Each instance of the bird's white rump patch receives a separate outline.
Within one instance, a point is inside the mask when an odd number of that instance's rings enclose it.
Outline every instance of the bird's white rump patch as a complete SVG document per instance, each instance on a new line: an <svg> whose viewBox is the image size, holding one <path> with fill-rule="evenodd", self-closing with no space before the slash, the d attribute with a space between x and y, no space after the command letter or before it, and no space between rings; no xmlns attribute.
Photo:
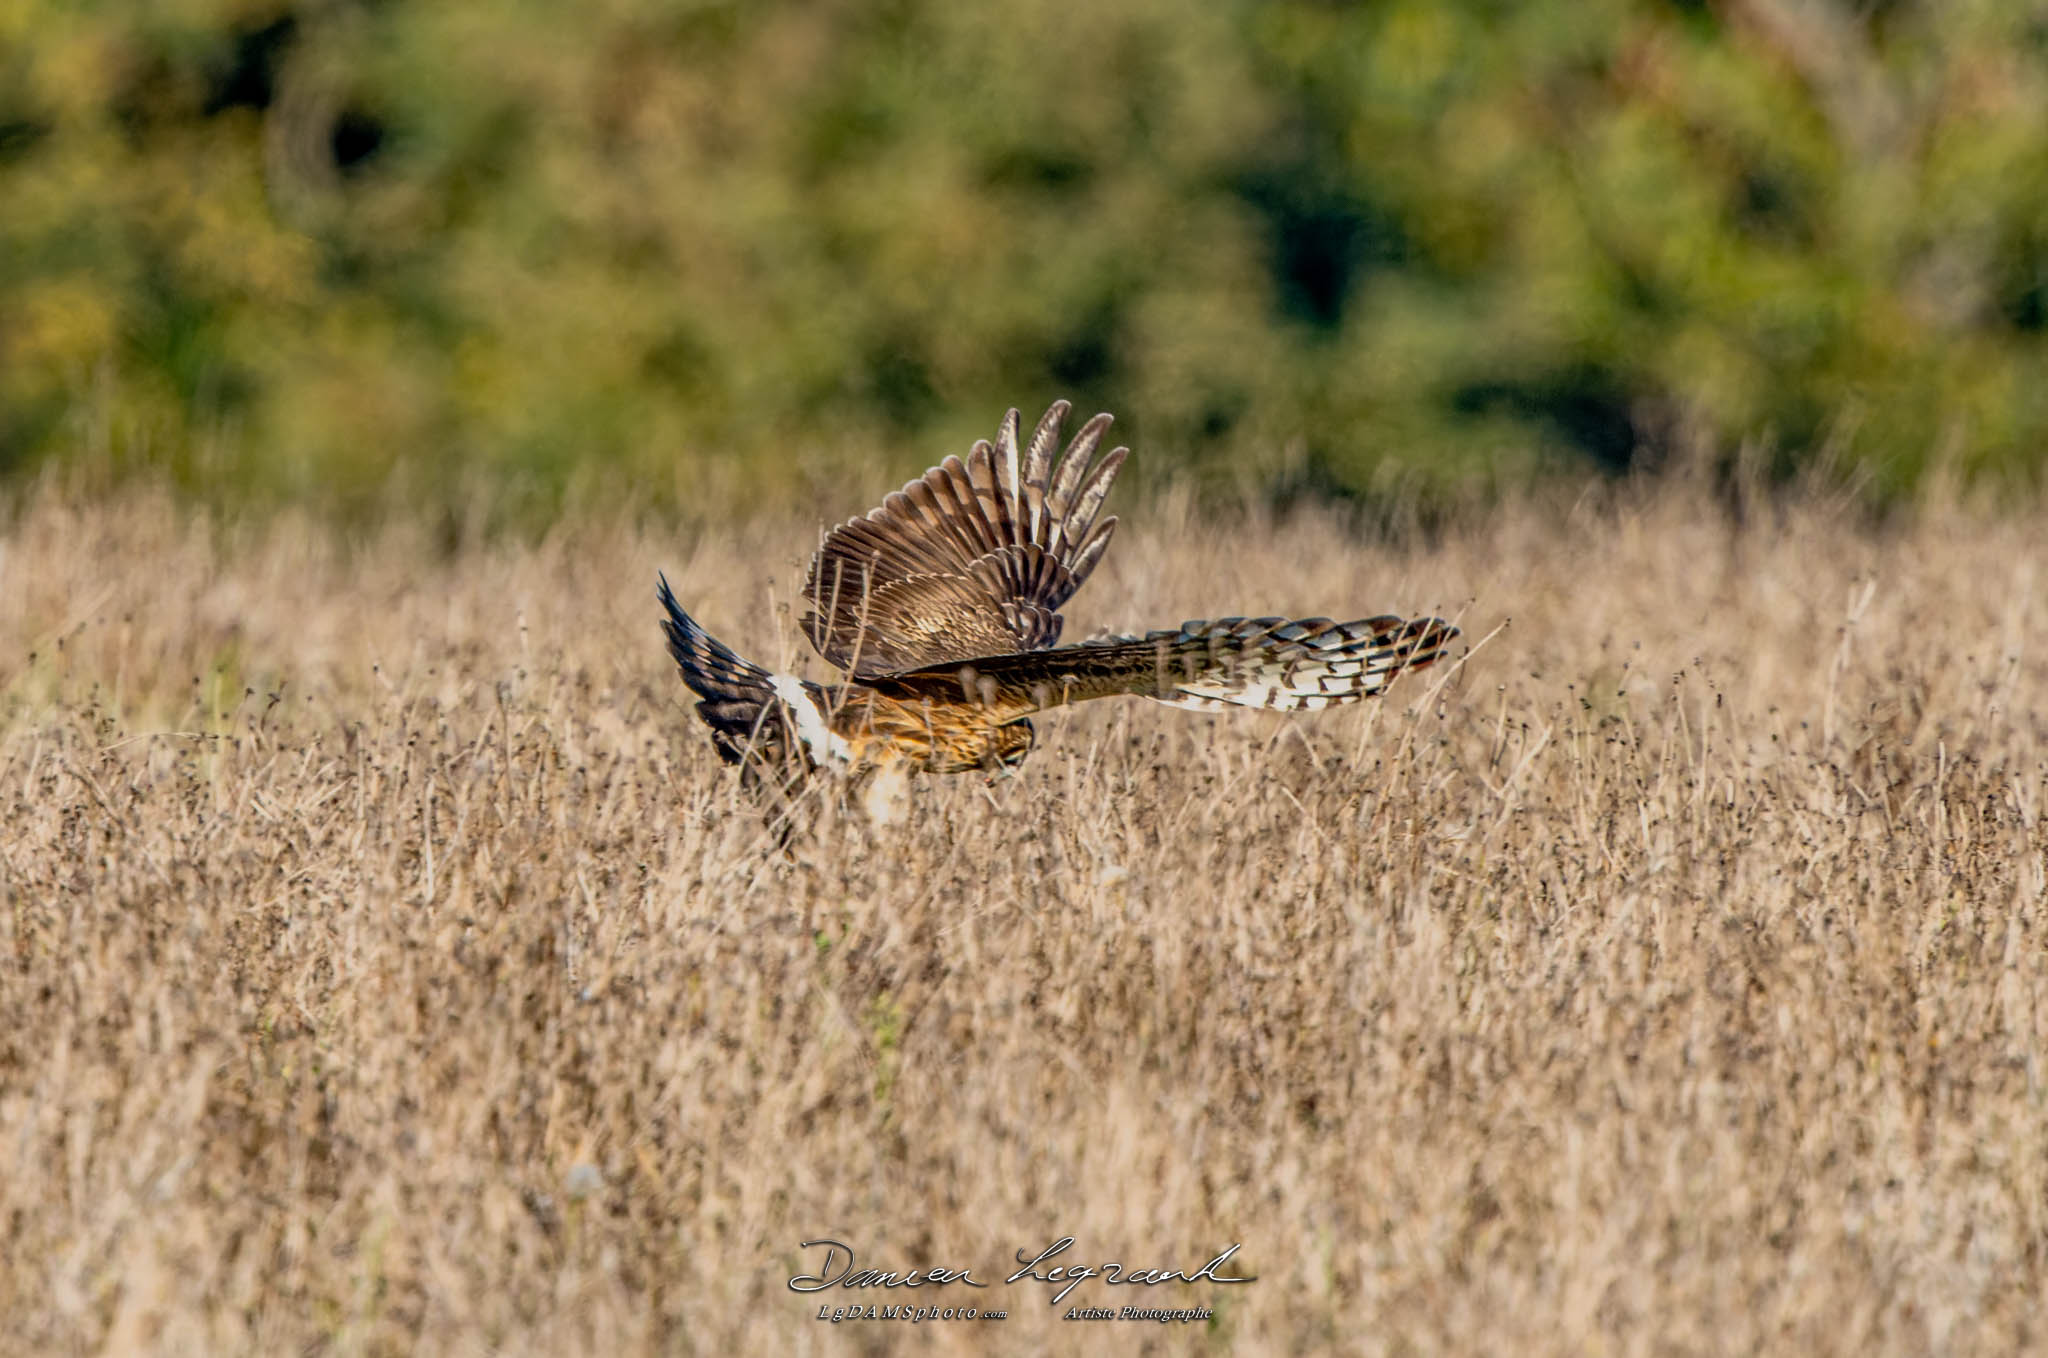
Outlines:
<svg viewBox="0 0 2048 1358"><path fill-rule="evenodd" d="M851 750L846 740L830 730L822 710L797 677L784 674L774 674L769 677L771 685L777 695L790 710L795 718L798 734L814 761L822 762L828 759L851 762Z"/></svg>

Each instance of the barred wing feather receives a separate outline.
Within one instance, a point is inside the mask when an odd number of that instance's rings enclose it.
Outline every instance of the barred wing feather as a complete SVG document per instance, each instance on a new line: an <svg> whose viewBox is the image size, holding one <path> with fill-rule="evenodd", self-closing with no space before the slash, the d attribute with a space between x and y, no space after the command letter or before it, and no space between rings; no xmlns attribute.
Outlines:
<svg viewBox="0 0 2048 1358"><path fill-rule="evenodd" d="M990 654L1041 650L1056 644L1063 624L1059 610L1096 567L1117 520L1097 515L1129 450L1120 446L1096 457L1112 418L1104 413L1088 421L1055 460L1068 403L1054 402L1025 445L1017 410L1008 411L994 444L979 440L964 461L954 456L886 498L882 506L831 531L812 559L803 594L815 607L802 619L807 636L822 657L862 679Z"/></svg>
<svg viewBox="0 0 2048 1358"><path fill-rule="evenodd" d="M895 698L978 703L994 721L1006 721L1077 701L1122 694L1146 696L1172 706L1201 710L1244 707L1281 711L1314 710L1381 694L1403 672L1420 669L1440 659L1460 631L1443 619L1385 616L1340 623L1328 619L1240 618L1188 621L1177 628L1041 651L988 656L887 676L872 682Z"/></svg>

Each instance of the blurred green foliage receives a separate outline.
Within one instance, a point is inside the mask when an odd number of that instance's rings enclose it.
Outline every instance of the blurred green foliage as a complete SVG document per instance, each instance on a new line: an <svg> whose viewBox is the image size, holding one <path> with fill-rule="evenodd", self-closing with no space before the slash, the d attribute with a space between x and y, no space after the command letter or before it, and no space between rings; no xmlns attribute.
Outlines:
<svg viewBox="0 0 2048 1358"><path fill-rule="evenodd" d="M1991 0L1585 0L1541 7L1500 0L1129 0L1114 4L623 0L402 3L398 0L18 0L0 10L0 469L64 458L163 468L205 489L349 501L400 479L431 496L474 476L550 494L577 483L695 499L783 493L881 447L905 474L1057 394L1120 413L1149 462L1345 491L1511 477L1574 454L1614 467L1658 455L1689 430L1725 447L1762 440L1787 467L1822 449L1891 488L1911 484L1929 458L2031 473L2048 439L2048 5Z"/></svg>

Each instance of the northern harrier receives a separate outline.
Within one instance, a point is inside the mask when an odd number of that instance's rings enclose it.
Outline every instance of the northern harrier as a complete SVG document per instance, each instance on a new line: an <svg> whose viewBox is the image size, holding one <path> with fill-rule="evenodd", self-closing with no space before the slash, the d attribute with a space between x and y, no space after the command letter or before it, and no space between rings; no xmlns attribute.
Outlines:
<svg viewBox="0 0 2048 1358"><path fill-rule="evenodd" d="M664 576L659 587L668 646L721 755L788 790L815 766L933 772L992 771L1019 763L1035 743L1030 715L1077 701L1128 693L1184 708L1318 709L1379 694L1401 673L1436 662L1459 630L1441 619L1382 616L1350 622L1275 617L1185 622L1176 628L1060 646L1061 608L1099 562L1117 520L1097 517L1128 448L1095 457L1112 417L1096 414L1055 460L1068 403L1052 405L1024 445L1017 410L1008 411L994 445L978 440L965 460L950 457L867 514L834 528L811 560L804 593L813 606L802 623L818 654L848 673L847 682L825 686L757 667L710 636L679 606Z"/></svg>

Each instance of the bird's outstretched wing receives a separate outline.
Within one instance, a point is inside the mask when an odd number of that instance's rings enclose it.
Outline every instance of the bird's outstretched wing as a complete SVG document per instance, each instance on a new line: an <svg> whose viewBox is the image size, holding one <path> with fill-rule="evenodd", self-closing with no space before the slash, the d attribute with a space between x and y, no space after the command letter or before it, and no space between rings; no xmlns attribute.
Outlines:
<svg viewBox="0 0 2048 1358"><path fill-rule="evenodd" d="M981 705L991 721L1002 722L1077 701L1120 694L1147 696L1174 706L1203 710L1234 706L1286 711L1321 708L1378 695L1400 674L1438 661L1460 631L1444 619L1383 616L1341 624L1326 619L1240 618L1184 622L1180 628L1090 642L1050 650L987 656L886 676L872 682L892 698Z"/></svg>
<svg viewBox="0 0 2048 1358"><path fill-rule="evenodd" d="M1112 417L1102 413L1087 421L1055 462L1068 402L1058 401L1041 418L1027 446L1021 443L1019 413L1010 409L993 444L979 440L964 461L953 456L887 498L882 506L831 531L812 559L804 592L815 608L802 620L811 642L824 658L864 679L984 656L1041 650L1057 643L1062 621L1058 611L1093 570L1108 542L1117 519L1096 517L1128 450L1120 446L1095 457Z"/></svg>

